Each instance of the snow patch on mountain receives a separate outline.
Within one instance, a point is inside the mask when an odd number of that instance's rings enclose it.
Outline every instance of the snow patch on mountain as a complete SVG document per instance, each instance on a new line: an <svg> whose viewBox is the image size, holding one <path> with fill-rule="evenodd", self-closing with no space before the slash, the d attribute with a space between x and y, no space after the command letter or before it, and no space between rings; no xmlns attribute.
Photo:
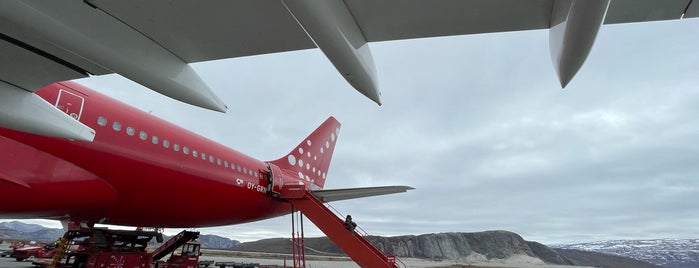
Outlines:
<svg viewBox="0 0 699 268"><path fill-rule="evenodd" d="M558 245L550 245L554 248L573 249L597 252L622 256L648 262L670 268L680 268L699 267L699 239L647 239L645 240L616 240L600 241L585 243Z"/></svg>

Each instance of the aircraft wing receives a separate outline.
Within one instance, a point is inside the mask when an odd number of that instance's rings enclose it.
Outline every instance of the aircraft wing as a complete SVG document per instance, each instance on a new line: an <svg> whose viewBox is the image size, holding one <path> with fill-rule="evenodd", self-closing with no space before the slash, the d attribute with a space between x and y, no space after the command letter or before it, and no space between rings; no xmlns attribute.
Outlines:
<svg viewBox="0 0 699 268"><path fill-rule="evenodd" d="M337 189L317 190L311 192L317 198L325 202L329 202L352 199L369 197L374 196L392 194L406 192L415 188L407 186L381 186L379 187L348 188L341 189Z"/></svg>
<svg viewBox="0 0 699 268"><path fill-rule="evenodd" d="M64 0L54 1L32 0L0 0L0 111L0 126L46 135L84 140L92 140L95 131L66 121L70 118L59 115L48 105L39 104L27 94L50 83L95 75L116 73L167 96L201 107L224 112L227 107L188 64L195 62L314 48L319 47L350 85L380 105L377 76L368 42L430 37L539 29L550 29L551 55L563 86L570 81L587 56L601 24L689 18L699 16L699 3L688 0L451 0L432 1L412 0L213 0L204 2L183 0ZM61 123L47 130L45 117ZM32 115L17 119L15 115L28 112Z"/></svg>

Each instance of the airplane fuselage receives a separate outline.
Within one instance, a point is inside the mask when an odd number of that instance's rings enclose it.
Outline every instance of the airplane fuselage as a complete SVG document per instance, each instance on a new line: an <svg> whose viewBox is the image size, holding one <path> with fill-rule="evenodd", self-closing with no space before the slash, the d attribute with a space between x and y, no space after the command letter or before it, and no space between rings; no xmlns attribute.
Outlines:
<svg viewBox="0 0 699 268"><path fill-rule="evenodd" d="M213 226L248 222L278 216L290 212L289 204L272 196L266 171L269 164L226 147L194 133L72 82L63 82L50 85L35 93L97 132L93 142L74 141L31 134L0 128L0 188L0 216L11 218L47 218L134 226L179 227ZM300 180L287 175L283 180Z"/></svg>

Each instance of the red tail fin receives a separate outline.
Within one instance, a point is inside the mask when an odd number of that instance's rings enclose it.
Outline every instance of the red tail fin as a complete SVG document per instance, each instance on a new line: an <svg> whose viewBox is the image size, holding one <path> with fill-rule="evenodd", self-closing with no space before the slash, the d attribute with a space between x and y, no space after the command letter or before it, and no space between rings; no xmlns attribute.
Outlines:
<svg viewBox="0 0 699 268"><path fill-rule="evenodd" d="M270 162L284 170L290 171L294 174L298 174L299 178L303 179L315 185L319 189L323 189L332 156L338 136L340 128L340 124L335 118L331 116L289 153L281 158Z"/></svg>

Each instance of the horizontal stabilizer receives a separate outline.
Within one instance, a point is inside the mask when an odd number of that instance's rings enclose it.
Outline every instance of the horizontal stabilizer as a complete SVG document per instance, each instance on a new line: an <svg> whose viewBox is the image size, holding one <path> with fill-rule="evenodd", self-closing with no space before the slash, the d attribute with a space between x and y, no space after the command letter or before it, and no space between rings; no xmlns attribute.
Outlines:
<svg viewBox="0 0 699 268"><path fill-rule="evenodd" d="M362 198L374 196L392 194L406 192L415 188L407 186L381 186L379 187L348 188L340 189L318 190L311 192L315 197L325 202L330 202L351 199Z"/></svg>

